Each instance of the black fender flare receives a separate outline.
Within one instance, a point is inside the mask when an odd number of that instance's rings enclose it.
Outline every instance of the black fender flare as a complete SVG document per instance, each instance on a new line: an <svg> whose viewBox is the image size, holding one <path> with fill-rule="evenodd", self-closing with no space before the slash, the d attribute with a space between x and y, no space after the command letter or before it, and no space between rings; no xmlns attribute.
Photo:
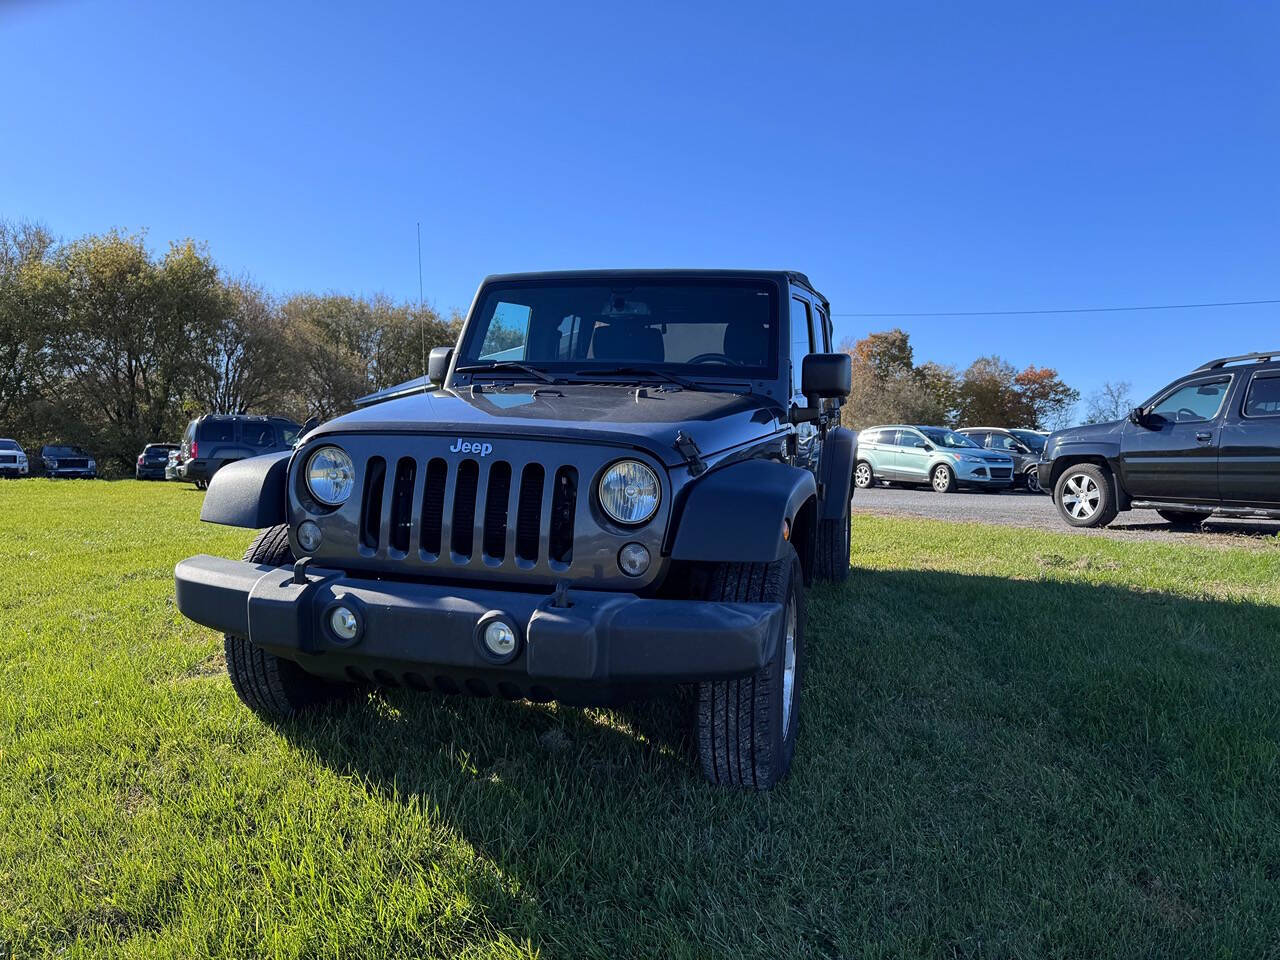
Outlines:
<svg viewBox="0 0 1280 960"><path fill-rule="evenodd" d="M292 450L265 454L229 463L217 471L210 480L200 515L202 521L245 528L260 529L285 523L287 519L286 488L288 470Z"/></svg>
<svg viewBox="0 0 1280 960"><path fill-rule="evenodd" d="M819 519L841 519L849 514L852 488L852 477L857 451L856 435L848 428L838 427L827 431L823 441L820 468L823 495L819 511Z"/></svg>
<svg viewBox="0 0 1280 960"><path fill-rule="evenodd" d="M678 516L671 554L672 560L724 562L772 562L785 556L784 521L789 528L806 502L816 496L816 481L810 471L774 461L753 459L738 462L712 471L694 481L688 489Z"/></svg>

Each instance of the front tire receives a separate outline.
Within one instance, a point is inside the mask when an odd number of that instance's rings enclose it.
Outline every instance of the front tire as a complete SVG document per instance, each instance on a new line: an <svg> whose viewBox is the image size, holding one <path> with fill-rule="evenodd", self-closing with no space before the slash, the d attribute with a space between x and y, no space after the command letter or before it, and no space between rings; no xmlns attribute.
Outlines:
<svg viewBox="0 0 1280 960"><path fill-rule="evenodd" d="M855 467L854 476L854 486L859 489L865 489L871 486L875 480L874 473L870 464L865 461L859 461Z"/></svg>
<svg viewBox="0 0 1280 960"><path fill-rule="evenodd" d="M1038 468L1029 468L1025 474L1025 485L1028 492L1038 494L1042 492L1038 476Z"/></svg>
<svg viewBox="0 0 1280 960"><path fill-rule="evenodd" d="M1118 510L1110 473L1093 463L1081 463L1068 466L1056 482L1054 499L1061 517L1071 526L1083 528L1105 527L1116 517Z"/></svg>
<svg viewBox="0 0 1280 960"><path fill-rule="evenodd" d="M265 720L277 722L296 716L299 712L347 693L351 687L308 674L295 662L268 653L246 639L227 634L224 643L228 671L234 689L243 703ZM293 562L294 558L289 544L287 525L279 525L263 531L252 543L244 555L244 561L279 567Z"/></svg>
<svg viewBox="0 0 1280 960"><path fill-rule="evenodd" d="M734 680L701 682L698 687L696 731L703 774L714 784L765 790L772 787L788 774L794 753L804 661L804 616L803 574L794 548L788 548L786 557L772 563L724 563L713 569L707 595L708 600L779 603L783 608L774 656L768 664L751 676Z"/></svg>
<svg viewBox="0 0 1280 960"><path fill-rule="evenodd" d="M940 493L950 493L955 491L956 487L955 475L951 468L945 464L937 464L930 473L930 483L934 491Z"/></svg>

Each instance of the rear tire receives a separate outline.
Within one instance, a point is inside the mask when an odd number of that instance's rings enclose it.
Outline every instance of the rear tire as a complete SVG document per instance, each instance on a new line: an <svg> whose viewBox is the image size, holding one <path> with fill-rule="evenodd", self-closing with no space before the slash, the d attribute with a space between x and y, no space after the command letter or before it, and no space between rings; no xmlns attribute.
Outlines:
<svg viewBox="0 0 1280 960"><path fill-rule="evenodd" d="M1116 516L1118 512L1115 493L1110 472L1093 463L1081 463L1068 466L1056 482L1054 490L1054 501L1062 518L1071 526L1083 528L1098 528L1107 526Z"/></svg>
<svg viewBox="0 0 1280 960"><path fill-rule="evenodd" d="M832 583L842 583L848 579L850 568L851 540L851 518L847 513L843 518L819 520L817 527L817 537L814 576L817 580Z"/></svg>
<svg viewBox="0 0 1280 960"><path fill-rule="evenodd" d="M724 563L712 570L706 600L770 602L784 606L775 651L772 660L752 676L734 680L702 682L698 686L696 733L703 774L714 784L768 790L788 774L794 753L804 661L804 617L803 574L794 548L788 548L786 558L772 563Z"/></svg>
<svg viewBox="0 0 1280 960"><path fill-rule="evenodd" d="M228 671L234 689L243 703L265 720L278 722L289 719L305 709L349 693L352 687L308 674L295 662L268 653L246 639L227 634L224 643ZM293 562L294 558L289 543L287 525L279 525L262 531L244 554L244 561L279 567Z"/></svg>
<svg viewBox="0 0 1280 960"><path fill-rule="evenodd" d="M1027 470L1024 475L1025 479L1025 485L1028 492L1038 494L1042 492L1039 482L1038 475L1038 468L1033 467Z"/></svg>
<svg viewBox="0 0 1280 960"><path fill-rule="evenodd" d="M865 461L859 461L856 465L853 478L854 486L859 489L865 489L873 485L875 481L874 473L870 464Z"/></svg>
<svg viewBox="0 0 1280 960"><path fill-rule="evenodd" d="M1207 518L1207 514L1200 513L1195 511L1189 511L1162 509L1157 509L1157 514L1172 525L1189 529L1199 527Z"/></svg>

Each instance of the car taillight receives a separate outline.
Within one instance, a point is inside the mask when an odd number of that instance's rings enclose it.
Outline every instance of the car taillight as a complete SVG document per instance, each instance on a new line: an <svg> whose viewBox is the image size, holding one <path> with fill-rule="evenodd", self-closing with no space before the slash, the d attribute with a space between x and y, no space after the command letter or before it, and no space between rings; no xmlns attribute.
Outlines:
<svg viewBox="0 0 1280 960"><path fill-rule="evenodd" d="M190 456L195 459L198 455L198 446L197 441L193 440L190 445Z"/></svg>
<svg viewBox="0 0 1280 960"><path fill-rule="evenodd" d="M141 467L144 463L144 456L140 454L137 460L137 465Z"/></svg>

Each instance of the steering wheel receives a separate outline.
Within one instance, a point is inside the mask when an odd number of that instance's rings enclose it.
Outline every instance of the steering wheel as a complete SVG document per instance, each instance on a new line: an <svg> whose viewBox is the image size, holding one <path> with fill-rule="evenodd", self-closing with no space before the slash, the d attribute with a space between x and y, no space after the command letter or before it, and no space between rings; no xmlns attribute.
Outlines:
<svg viewBox="0 0 1280 960"><path fill-rule="evenodd" d="M1177 412L1177 422L1188 422L1203 419L1198 413L1188 408L1180 408Z"/></svg>
<svg viewBox="0 0 1280 960"><path fill-rule="evenodd" d="M684 362L691 364L706 363L722 363L727 365L742 366L741 362L723 353L713 352L706 352L695 356Z"/></svg>

